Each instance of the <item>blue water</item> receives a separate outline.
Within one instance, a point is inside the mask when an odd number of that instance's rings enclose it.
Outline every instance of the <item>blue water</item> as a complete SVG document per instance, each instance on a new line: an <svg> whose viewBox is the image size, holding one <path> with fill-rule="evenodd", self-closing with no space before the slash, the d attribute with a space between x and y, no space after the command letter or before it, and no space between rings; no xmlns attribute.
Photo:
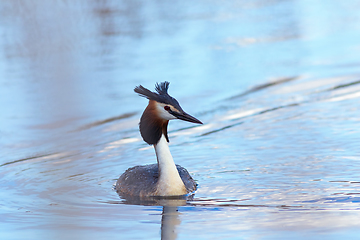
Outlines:
<svg viewBox="0 0 360 240"><path fill-rule="evenodd" d="M359 148L360 92L360 1L273 1L269 0L233 1L43 1L37 2L12 0L0 3L0 187L0 239L9 239L236 239L358 239L360 235L360 152ZM169 93L178 99L183 109L203 122L201 126L174 120L169 125L170 148L175 162L187 168L199 185L193 200L167 200L148 202L136 202L120 198L112 187L119 175L132 166L156 162L153 148L143 142L138 131L138 121L147 102L132 91L139 84L153 90L155 82L171 81Z"/></svg>

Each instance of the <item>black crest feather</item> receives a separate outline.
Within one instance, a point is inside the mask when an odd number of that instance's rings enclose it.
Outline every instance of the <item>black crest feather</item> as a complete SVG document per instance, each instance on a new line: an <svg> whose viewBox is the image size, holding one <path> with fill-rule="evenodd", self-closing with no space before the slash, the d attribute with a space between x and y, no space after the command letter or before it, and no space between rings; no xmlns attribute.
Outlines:
<svg viewBox="0 0 360 240"><path fill-rule="evenodd" d="M156 92L153 92L146 88L141 85L138 86L134 88L134 92L138 93L141 97L144 97L150 100L153 100L161 103L168 104L172 105L173 106L179 110L182 110L177 100L168 94L169 82L165 81L166 82L157 83L155 84L155 88Z"/></svg>
<svg viewBox="0 0 360 240"><path fill-rule="evenodd" d="M146 88L141 85L136 87L135 87L134 91L137 93L142 97L144 97L150 100L155 100L155 97L156 99L158 94L157 94L153 92L152 92Z"/></svg>
<svg viewBox="0 0 360 240"><path fill-rule="evenodd" d="M161 95L168 95L169 82L166 81L161 83L159 84L160 83L156 83L155 88L157 92Z"/></svg>

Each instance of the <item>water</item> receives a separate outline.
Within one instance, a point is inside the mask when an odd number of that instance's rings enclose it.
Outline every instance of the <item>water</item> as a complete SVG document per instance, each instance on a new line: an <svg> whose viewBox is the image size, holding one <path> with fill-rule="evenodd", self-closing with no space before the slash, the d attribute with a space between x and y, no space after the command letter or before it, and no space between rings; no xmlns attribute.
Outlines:
<svg viewBox="0 0 360 240"><path fill-rule="evenodd" d="M0 130L1 239L176 239L359 239L360 225L359 109L360 87L359 75L360 27L359 1L273 1L267 0L239 1L68 1L27 1L13 0L0 3L0 103L1 107ZM177 98L185 110L205 123L201 126L174 120L169 125L170 146L175 162L187 168L200 186L192 200L167 200L147 202L137 202L121 199L113 189L113 185L120 174L131 166L156 162L153 149L141 140L137 124L147 102L132 91L139 83L152 90L156 81L171 81L169 93Z"/></svg>

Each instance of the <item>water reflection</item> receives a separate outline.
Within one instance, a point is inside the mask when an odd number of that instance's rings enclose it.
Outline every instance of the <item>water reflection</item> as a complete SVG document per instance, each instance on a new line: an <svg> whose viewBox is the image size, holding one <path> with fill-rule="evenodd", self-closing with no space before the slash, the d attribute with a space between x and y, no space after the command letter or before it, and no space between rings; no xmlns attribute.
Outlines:
<svg viewBox="0 0 360 240"><path fill-rule="evenodd" d="M119 203L123 204L152 206L162 206L161 223L161 228L160 226L161 234L161 240L173 240L177 239L177 227L182 223L179 217L181 214L178 210L178 206L184 206L188 205L191 200L193 199L193 195L189 195L180 198L178 197L170 197L164 198L158 197L136 198L137 197L129 198L129 197L123 199L125 200ZM118 202L108 202L113 204Z"/></svg>
<svg viewBox="0 0 360 240"><path fill-rule="evenodd" d="M161 239L164 240L173 240L177 239L177 236L176 227L180 225L181 221L179 217L180 213L178 211L177 207L165 206L164 206L162 215L161 226Z"/></svg>

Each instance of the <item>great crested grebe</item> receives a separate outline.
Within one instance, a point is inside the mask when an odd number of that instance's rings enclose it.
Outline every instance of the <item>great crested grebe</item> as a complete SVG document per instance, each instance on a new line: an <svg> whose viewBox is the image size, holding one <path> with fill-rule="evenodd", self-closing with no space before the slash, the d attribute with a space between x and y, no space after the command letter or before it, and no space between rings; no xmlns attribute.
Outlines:
<svg viewBox="0 0 360 240"><path fill-rule="evenodd" d="M169 120L178 119L195 123L202 124L202 122L183 111L178 102L175 98L171 97L168 93L169 82L166 81L155 85L156 92L153 92L140 85L135 87L134 91L143 97L147 98L149 102L140 119L139 127L142 138L147 143L154 146L157 159L157 164L146 165L142 166L136 166L128 169L121 175L116 184L116 190L120 195L145 197L152 196L179 196L188 194L196 190L197 186L195 182L186 169L174 163L173 159L168 146L169 139L167 132L167 128Z"/></svg>

